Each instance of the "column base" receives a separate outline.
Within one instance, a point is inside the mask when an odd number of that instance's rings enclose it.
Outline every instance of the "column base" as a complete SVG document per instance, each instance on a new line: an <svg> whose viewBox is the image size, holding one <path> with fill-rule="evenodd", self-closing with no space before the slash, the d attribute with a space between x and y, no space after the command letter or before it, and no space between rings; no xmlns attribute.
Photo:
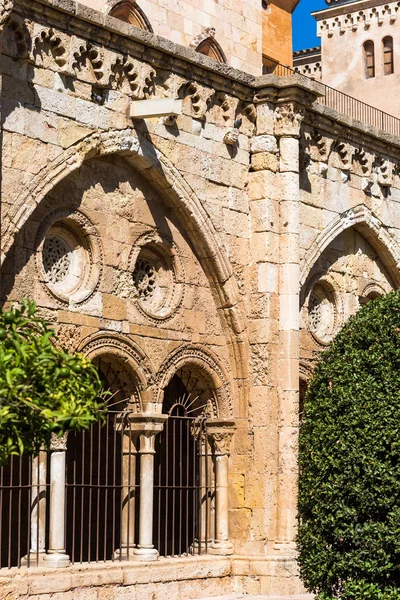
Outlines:
<svg viewBox="0 0 400 600"><path fill-rule="evenodd" d="M47 567L56 568L61 568L70 566L70 559L68 555L64 553L51 552L46 555L43 560L43 565L44 563Z"/></svg>
<svg viewBox="0 0 400 600"><path fill-rule="evenodd" d="M274 544L273 548L281 553L289 554L294 555L297 553L297 549L296 544L294 541L285 541L277 540Z"/></svg>
<svg viewBox="0 0 400 600"><path fill-rule="evenodd" d="M209 554L220 555L230 555L234 553L234 547L231 541L229 540L225 540L227 541L216 541L209 547L208 552Z"/></svg>
<svg viewBox="0 0 400 600"><path fill-rule="evenodd" d="M37 566L42 564L44 560L47 555L44 550L41 552L30 552L30 554L25 556L21 559L21 566Z"/></svg>
<svg viewBox="0 0 400 600"><path fill-rule="evenodd" d="M142 561L157 561L159 556L158 551L154 548L145 548L138 546L132 550L133 555L132 558L133 560Z"/></svg>
<svg viewBox="0 0 400 600"><path fill-rule="evenodd" d="M114 559L116 560L125 561L129 561L137 559L134 555L134 550L137 549L133 546L132 546L128 548L122 548L115 550L114 555Z"/></svg>

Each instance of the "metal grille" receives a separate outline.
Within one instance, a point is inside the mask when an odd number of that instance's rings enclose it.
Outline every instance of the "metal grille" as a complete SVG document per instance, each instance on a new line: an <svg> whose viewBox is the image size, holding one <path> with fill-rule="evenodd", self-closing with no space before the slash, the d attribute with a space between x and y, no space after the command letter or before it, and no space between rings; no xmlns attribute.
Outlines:
<svg viewBox="0 0 400 600"><path fill-rule="evenodd" d="M28 456L19 457L13 456L7 465L0 469L0 568L8 568L26 566L32 566L39 563L39 559L45 547L46 493L48 482L46 478L46 466L47 458L45 453L41 453L40 458L32 459Z"/></svg>
<svg viewBox="0 0 400 600"><path fill-rule="evenodd" d="M125 532L131 540L129 529L134 527L134 523L125 523L129 531L122 530L122 513L126 510L135 510L136 481L131 479L130 474L123 474L124 459L123 450L124 436L129 433L129 424L118 423L116 414L108 413L106 425L95 424L86 432L70 434L68 440L66 483L66 551L73 563L108 561L123 557L121 553L121 544ZM128 478L128 491L123 484L124 477ZM129 542L125 550L130 553ZM134 458L132 450L129 451Z"/></svg>
<svg viewBox="0 0 400 600"><path fill-rule="evenodd" d="M214 512L213 507L215 491L211 456L208 443L206 425L204 418L188 417L181 405L177 405L172 411L156 444L155 481L154 544L162 556L179 556L205 553L213 537L214 529L213 518Z"/></svg>
<svg viewBox="0 0 400 600"><path fill-rule="evenodd" d="M365 124L373 126L395 136L400 137L400 119L365 103L333 88L325 84L318 82L323 87L324 95L318 98L316 102L324 105ZM265 75L273 74L282 77L289 77L295 74L306 79L311 79L305 75L298 73L290 67L277 63L270 65L265 65L263 71Z"/></svg>

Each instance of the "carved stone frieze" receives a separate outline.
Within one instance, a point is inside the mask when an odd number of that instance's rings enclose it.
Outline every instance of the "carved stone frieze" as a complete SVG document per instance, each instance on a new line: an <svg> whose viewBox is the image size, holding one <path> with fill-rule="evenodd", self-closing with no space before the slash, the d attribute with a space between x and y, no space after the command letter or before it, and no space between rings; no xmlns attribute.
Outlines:
<svg viewBox="0 0 400 600"><path fill-rule="evenodd" d="M100 82L104 75L104 59L102 55L103 51L101 47L88 42L76 39L73 52L72 70L78 75L91 83L100 83Z"/></svg>
<svg viewBox="0 0 400 600"><path fill-rule="evenodd" d="M52 28L40 27L34 32L34 36L31 53L31 59L35 64L39 64L47 68L51 66L52 60L62 70L68 66L68 38L60 32L56 31Z"/></svg>
<svg viewBox="0 0 400 600"><path fill-rule="evenodd" d="M23 19L17 15L13 15L3 26L2 43L2 52L14 58L24 59L28 57L29 32Z"/></svg>
<svg viewBox="0 0 400 600"><path fill-rule="evenodd" d="M193 117L201 120L205 120L209 107L211 103L211 99L215 92L212 88L205 87L197 82L192 81L188 84L187 89L187 93L190 98L191 106L191 112Z"/></svg>

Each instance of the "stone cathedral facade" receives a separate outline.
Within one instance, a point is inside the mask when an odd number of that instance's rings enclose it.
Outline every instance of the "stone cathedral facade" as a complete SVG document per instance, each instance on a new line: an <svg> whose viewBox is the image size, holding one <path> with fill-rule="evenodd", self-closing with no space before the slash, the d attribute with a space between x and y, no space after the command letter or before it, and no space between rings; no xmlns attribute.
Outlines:
<svg viewBox="0 0 400 600"><path fill-rule="evenodd" d="M331 108L322 84L297 73L291 76L262 75L262 4L257 0L202 3L204 10L169 15L168 2L79 3L74 0L1 0L1 300L6 303L33 298L67 350L82 352L97 364L105 385L112 393L106 426L54 440L49 452L34 459L15 459L0 472L0 586L2 598L191 600L237 593L283 595L303 592L296 565L297 437L304 393L317 358L346 320L366 302L400 285L400 131L397 119L380 127Z"/></svg>

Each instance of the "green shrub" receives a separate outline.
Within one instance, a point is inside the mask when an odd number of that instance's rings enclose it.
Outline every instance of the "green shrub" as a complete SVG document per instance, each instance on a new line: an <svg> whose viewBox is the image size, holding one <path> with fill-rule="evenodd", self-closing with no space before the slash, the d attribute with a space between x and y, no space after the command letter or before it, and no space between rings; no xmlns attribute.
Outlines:
<svg viewBox="0 0 400 600"><path fill-rule="evenodd" d="M48 446L52 432L61 435L68 429L87 429L91 423L99 420L104 414L105 407L101 397L101 383L96 370L90 361L81 354L72 355L55 346L55 334L48 324L35 316L36 308L34 304L23 301L20 309L15 307L8 311L0 310L0 464L5 464L11 454L37 453L42 445Z"/></svg>
<svg viewBox="0 0 400 600"><path fill-rule="evenodd" d="M305 418L300 431L299 527L298 540L299 560L302 579L309 590L320 594L320 598L340 597L351 600L400 600L400 292L396 291L371 302L348 321L318 364L305 399Z"/></svg>

